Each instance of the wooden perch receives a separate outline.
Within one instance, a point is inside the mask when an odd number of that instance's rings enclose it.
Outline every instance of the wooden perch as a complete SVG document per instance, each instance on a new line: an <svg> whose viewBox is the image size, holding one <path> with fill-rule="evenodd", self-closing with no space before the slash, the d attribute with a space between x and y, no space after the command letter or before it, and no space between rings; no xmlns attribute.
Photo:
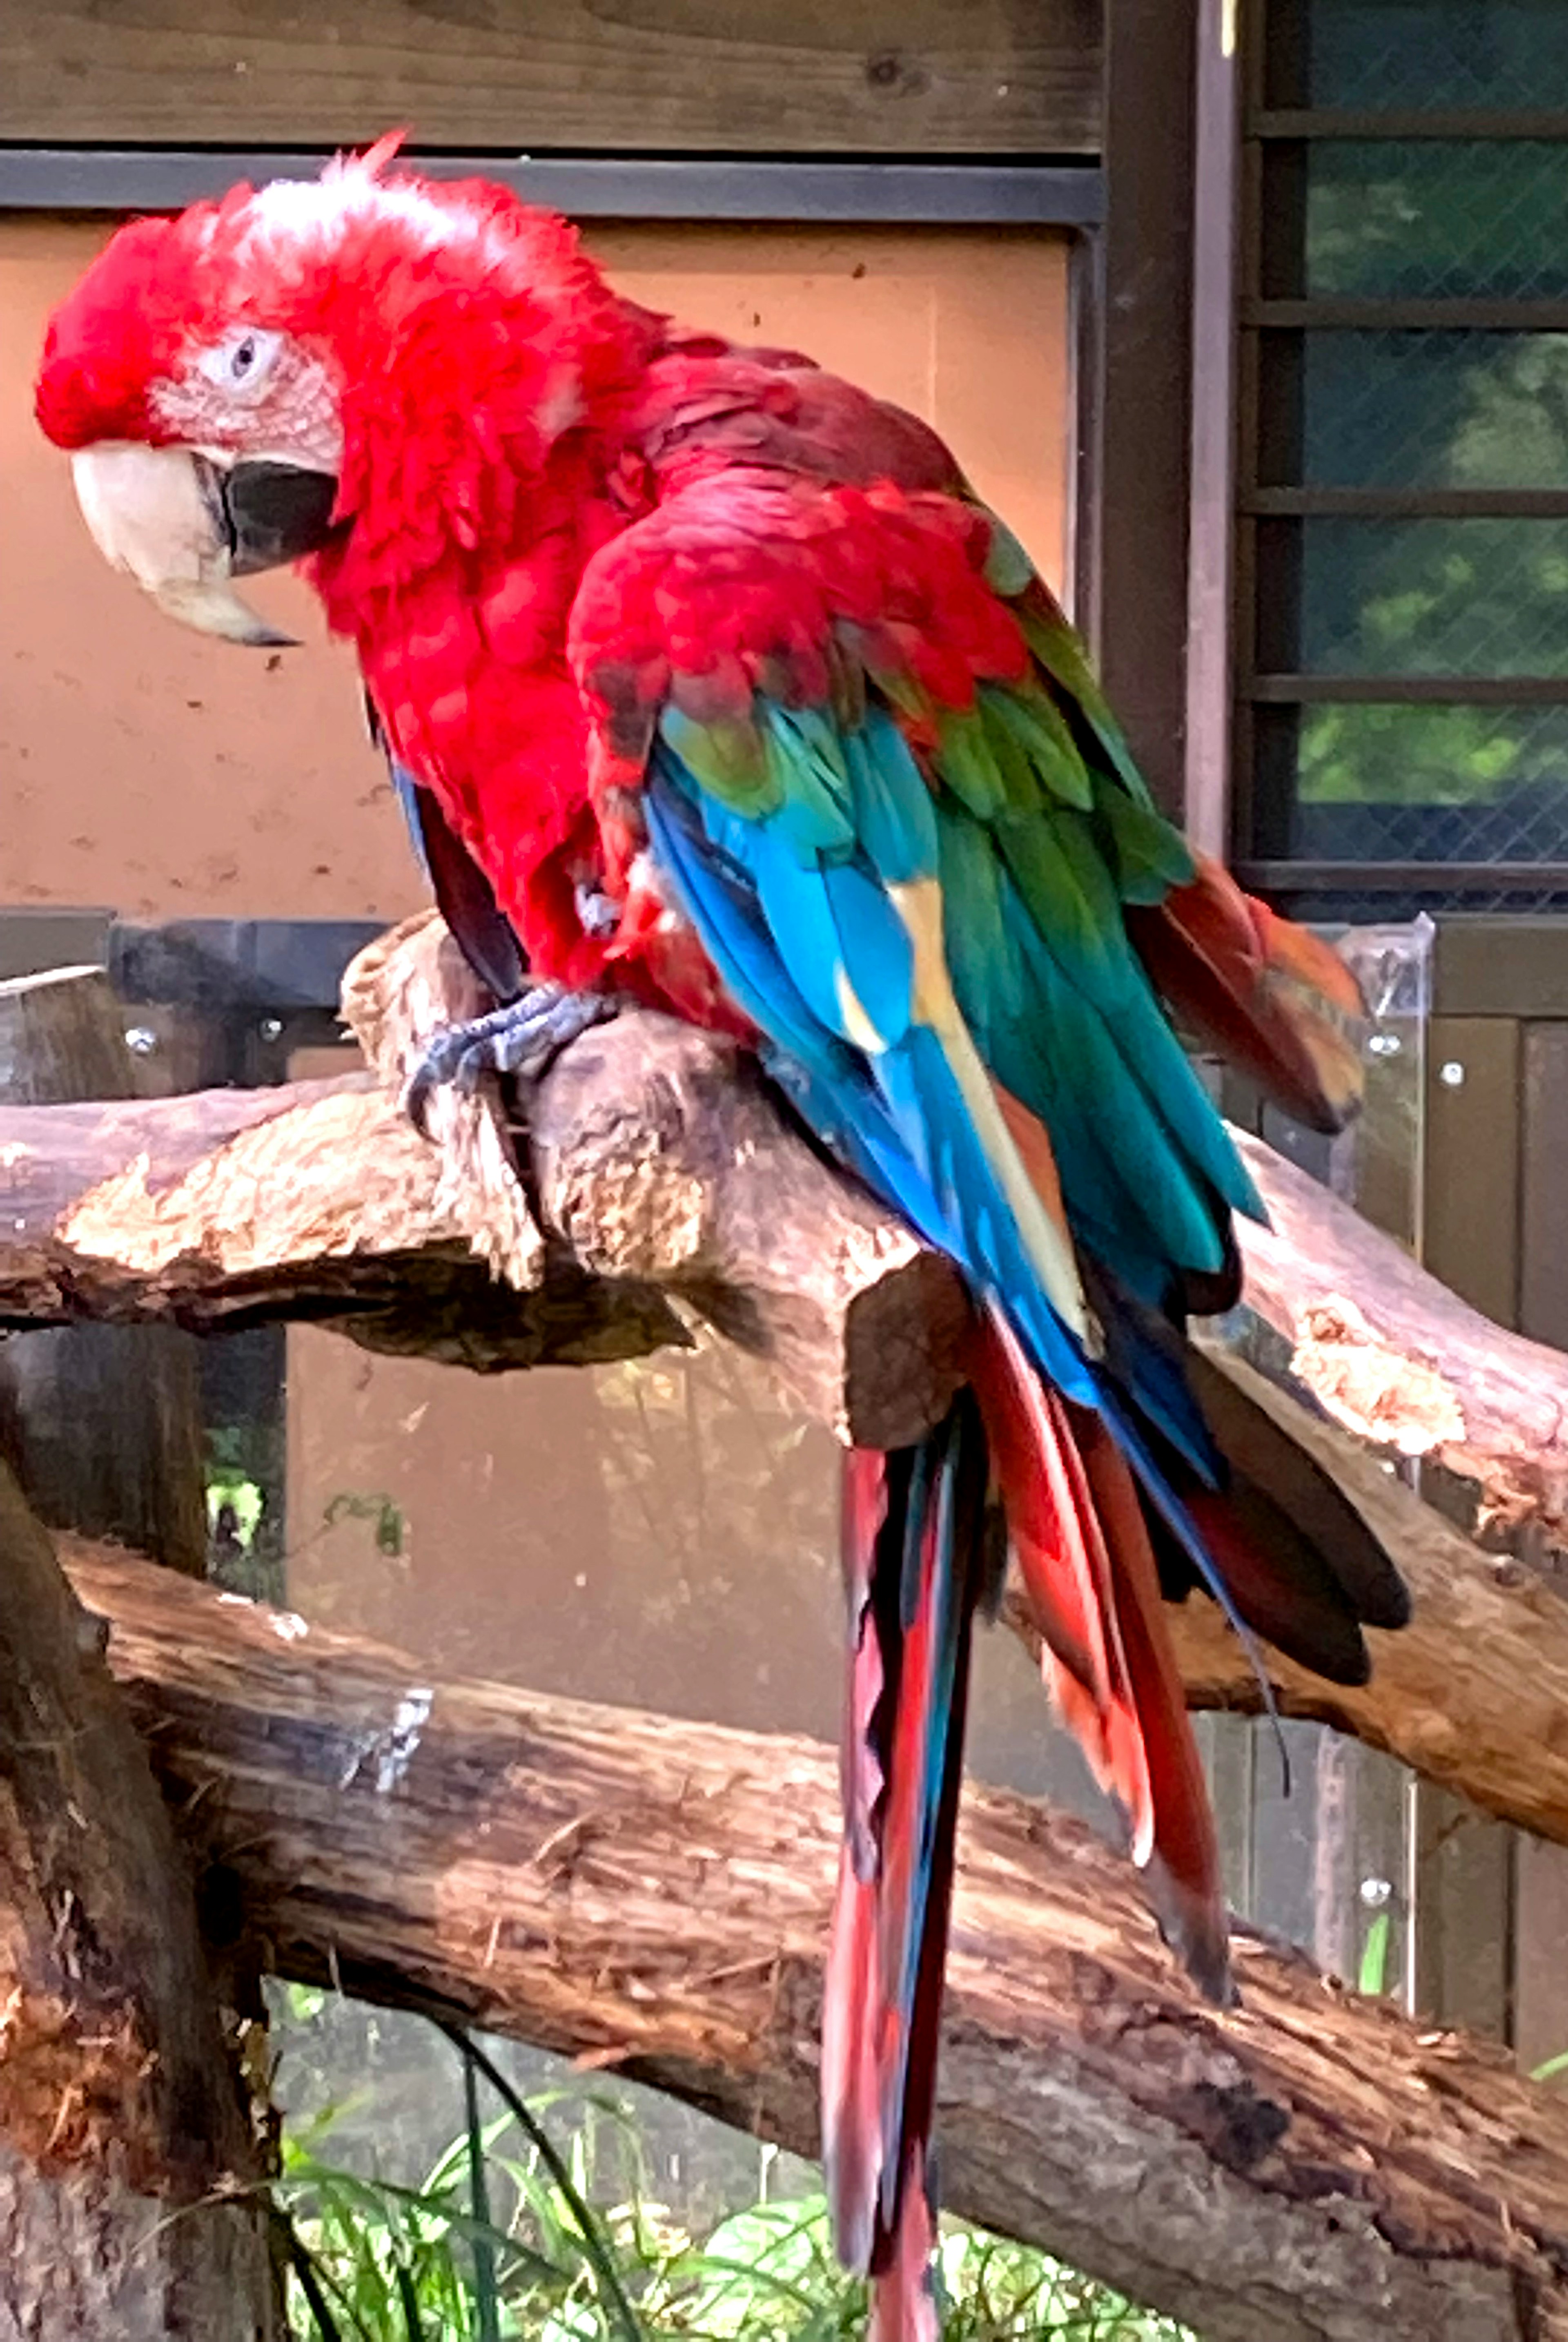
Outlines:
<svg viewBox="0 0 1568 2342"><path fill-rule="evenodd" d="M461 1681L436 1685L407 1656L194 1585L98 1547L66 1554L78 1595L110 1623L109 1659L176 1808L276 1969L394 2004L441 2010L642 2079L805 2152L814 2148L819 1967L838 1837L835 1757L820 1747ZM1237 1946L1243 2008L1221 2015L1194 2000L1156 1939L1130 1867L1078 1827L1012 1796L966 1791L940 2123L944 2194L957 2210L1049 2247L1170 2311L1196 2318L1214 2342L1563 2342L1568 2336L1568 2101L1521 2082L1501 2052L1414 2027L1253 1939Z"/></svg>
<svg viewBox="0 0 1568 2342"><path fill-rule="evenodd" d="M1251 1135L1233 1132L1270 1211L1272 1226L1243 1228L1247 1305L1292 1346L1292 1373L1334 1420L1360 1440L1437 1464L1477 1490L1479 1529L1510 1531L1530 1526L1546 1545L1568 1545L1568 1357L1501 1327L1464 1303L1344 1205Z"/></svg>
<svg viewBox="0 0 1568 2342"><path fill-rule="evenodd" d="M410 1128L394 1096L425 1034L481 1005L472 978L437 921L425 915L390 931L350 969L344 1006L385 1086L360 1076L283 1088L79 1107L0 1108L0 1323L165 1318L206 1331L281 1316L330 1320L366 1343L491 1368L628 1356L684 1337L683 1313L694 1308L767 1356L812 1412L865 1440L911 1436L944 1406L954 1384L965 1305L949 1271L818 1160L729 1046L641 1013L589 1033L543 1084L531 1116L540 1223L513 1170L490 1098L435 1097L431 1146ZM1297 1376L1354 1437L1440 1463L1477 1487L1487 1517L1568 1537L1568 1359L1483 1319L1315 1183L1255 1140L1237 1134L1274 1226L1242 1229L1251 1306L1291 1346Z"/></svg>
<svg viewBox="0 0 1568 2342"><path fill-rule="evenodd" d="M533 1166L544 1237L498 1132L492 1100L438 1096L429 1145L398 1111L394 1095L423 1033L479 1003L439 923L424 917L394 931L355 963L345 1004L381 1077L78 1107L0 1108L0 1317L165 1319L210 1329L281 1315L330 1319L365 1342L490 1368L630 1356L685 1336L684 1312L696 1310L771 1360L804 1407L867 1442L911 1437L944 1405L958 1375L967 1306L953 1275L822 1165L729 1046L651 1016L629 1015L583 1037L544 1084L533 1111ZM1568 1361L1487 1326L1292 1166L1247 1142L1276 1230L1246 1230L1252 1298L1267 1322L1292 1340L1311 1385L1355 1433L1457 1461L1453 1426L1464 1415L1463 1460L1498 1506L1533 1502L1543 1523L1562 1518ZM1512 1562L1492 1562L1393 1483L1354 1440L1276 1396L1293 1436L1316 1450L1386 1537L1413 1585L1417 1623L1399 1637L1379 1636L1371 1688L1341 1693L1279 1661L1274 1676L1285 1711L1333 1722L1538 1834L1568 1841L1568 1605ZM1258 1697L1249 1665L1206 1604L1193 1600L1178 1621L1193 1703L1249 1708ZM1315 1334L1333 1296L1354 1292L1366 1339L1331 1346Z"/></svg>
<svg viewBox="0 0 1568 2342"><path fill-rule="evenodd" d="M490 1100L436 1095L431 1145L408 1125L394 1095L422 1034L478 1005L467 973L438 923L421 917L371 948L352 971L345 1006L389 1087L360 1076L266 1092L219 1091L135 1105L0 1109L0 1321L45 1323L81 1317L169 1319L206 1332L278 1316L326 1318L371 1346L431 1355L484 1368L605 1360L684 1341L689 1309L764 1356L806 1409L866 1444L901 1445L941 1415L958 1383L969 1306L957 1277L783 1126L774 1103L736 1049L658 1016L631 1014L583 1037L544 1082L530 1112L532 1156L544 1238L499 1136Z"/></svg>

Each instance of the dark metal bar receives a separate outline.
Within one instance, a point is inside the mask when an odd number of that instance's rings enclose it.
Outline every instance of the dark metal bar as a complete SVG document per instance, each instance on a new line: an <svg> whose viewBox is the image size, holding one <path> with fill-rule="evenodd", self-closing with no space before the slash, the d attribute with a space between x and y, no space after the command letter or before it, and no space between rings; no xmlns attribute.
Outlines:
<svg viewBox="0 0 1568 2342"><path fill-rule="evenodd" d="M1422 862L1341 862L1270 859L1237 862L1234 876L1243 886L1257 893L1297 895L1328 893L1386 894L1486 892L1568 892L1568 863L1513 861L1488 864L1436 860Z"/></svg>
<svg viewBox="0 0 1568 2342"><path fill-rule="evenodd" d="M1323 676L1279 672L1259 674L1242 680L1242 696L1254 703L1269 705L1325 704L1417 704L1538 705L1568 704L1568 673L1562 676Z"/></svg>
<svg viewBox="0 0 1568 2342"><path fill-rule="evenodd" d="M1104 175L1095 164L1025 164L718 160L409 155L409 162L435 177L483 176L505 184L527 199L580 217L1092 227L1105 216ZM324 153L0 146L0 208L116 211L177 208L196 198L217 195L237 181L314 177L328 156Z"/></svg>
<svg viewBox="0 0 1568 2342"><path fill-rule="evenodd" d="M1173 812L1180 807L1184 778L1192 315L1193 105L1197 0L1107 0L1104 152L1112 200L1103 242L1103 365L1094 621L1105 686L1157 798Z"/></svg>
<svg viewBox="0 0 1568 2342"><path fill-rule="evenodd" d="M1344 517L1375 519L1433 518L1497 518L1523 519L1568 517L1568 488L1499 489L1316 487L1263 487L1249 491L1243 500L1243 509L1260 517Z"/></svg>
<svg viewBox="0 0 1568 2342"><path fill-rule="evenodd" d="M1251 327L1293 330L1339 329L1429 331L1433 330L1568 331L1568 297L1515 300L1469 297L1443 299L1386 299L1362 297L1251 298L1243 304L1243 323Z"/></svg>
<svg viewBox="0 0 1568 2342"><path fill-rule="evenodd" d="M1229 849L1260 849L1256 711L1239 694L1237 677L1261 667L1258 640L1257 523L1240 512L1233 516ZM1235 425L1235 475L1238 490L1245 491L1261 477L1260 335L1238 323L1248 303L1263 294L1264 259L1263 147L1243 135L1239 154L1238 274L1236 290L1237 409ZM1237 35L1243 121L1260 110L1270 87L1262 6L1237 11Z"/></svg>
<svg viewBox="0 0 1568 2342"><path fill-rule="evenodd" d="M1102 424L1100 402L1104 385L1104 232L1091 229L1073 238L1068 255L1070 385L1068 407L1074 428L1065 573L1070 585L1069 616L1090 637L1097 657L1099 646L1092 632L1100 618L1096 601L1097 548Z"/></svg>
<svg viewBox="0 0 1568 2342"><path fill-rule="evenodd" d="M1493 108L1388 111L1294 107L1261 109L1248 116L1246 135L1270 140L1498 140L1568 141L1568 110L1553 108L1521 110Z"/></svg>

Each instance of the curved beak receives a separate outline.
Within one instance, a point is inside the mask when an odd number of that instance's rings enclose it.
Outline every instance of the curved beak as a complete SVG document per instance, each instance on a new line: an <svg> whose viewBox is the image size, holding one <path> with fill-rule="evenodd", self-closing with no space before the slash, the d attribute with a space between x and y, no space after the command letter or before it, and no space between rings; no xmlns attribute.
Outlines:
<svg viewBox="0 0 1568 2342"><path fill-rule="evenodd" d="M220 459L186 448L110 443L78 450L72 458L75 490L89 532L110 565L131 574L165 613L202 632L255 647L285 647L295 642L252 611L233 589L231 579L286 564L321 548L331 534L337 484L333 475L278 462Z"/></svg>

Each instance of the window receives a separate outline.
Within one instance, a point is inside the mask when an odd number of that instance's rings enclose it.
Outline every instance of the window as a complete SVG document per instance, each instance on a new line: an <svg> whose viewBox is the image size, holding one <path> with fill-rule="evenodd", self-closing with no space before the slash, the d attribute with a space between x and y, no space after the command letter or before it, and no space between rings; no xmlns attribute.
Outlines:
<svg viewBox="0 0 1568 2342"><path fill-rule="evenodd" d="M1244 217L1236 756L1238 848L1256 882L1303 899L1361 897L1378 906L1568 907L1568 9L1551 0L1272 0L1251 58Z"/></svg>

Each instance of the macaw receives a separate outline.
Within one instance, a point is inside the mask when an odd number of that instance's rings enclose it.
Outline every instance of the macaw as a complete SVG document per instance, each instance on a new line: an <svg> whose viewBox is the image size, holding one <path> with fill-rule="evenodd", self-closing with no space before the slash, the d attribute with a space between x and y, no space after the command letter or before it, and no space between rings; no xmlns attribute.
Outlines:
<svg viewBox="0 0 1568 2342"><path fill-rule="evenodd" d="M300 560L335 630L349 639L439 902L498 1007L438 1041L415 1086L494 1066L531 1076L586 1022L633 998L744 1040L825 1148L964 1273L974 1300L970 1380L942 1422L909 1449L845 1456L844 1833L824 1991L822 2130L839 2250L872 2280L878 2342L931 2342L937 2332L930 2145L971 1632L1010 1548L1038 1625L1056 1706L1119 1807L1165 1937L1209 1995L1229 1992L1220 1862L1162 1601L1204 1587L1238 1624L1338 1681L1365 1676L1364 1626L1403 1623L1405 1591L1380 1547L1327 1480L1188 1345L1188 1315L1229 1307L1241 1283L1232 1216L1262 1208L1166 1010L1316 1128L1338 1128L1357 1101L1356 987L1328 947L1250 901L1156 809L1078 639L1022 548L928 426L784 349L741 347L617 297L564 223L481 182L439 184L394 168L394 138L323 172L123 226L53 316L37 382L38 419L72 460L84 515L101 548L180 619L245 644L275 642L232 581Z"/></svg>

